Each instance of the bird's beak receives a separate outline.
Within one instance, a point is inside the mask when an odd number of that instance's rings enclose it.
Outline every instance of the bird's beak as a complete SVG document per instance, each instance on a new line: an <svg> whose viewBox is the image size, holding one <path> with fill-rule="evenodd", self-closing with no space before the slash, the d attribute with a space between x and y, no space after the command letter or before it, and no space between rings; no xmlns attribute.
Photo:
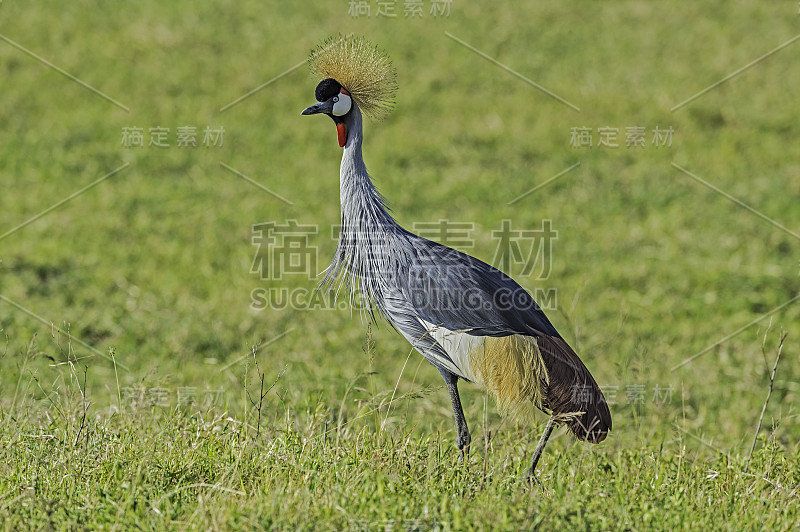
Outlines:
<svg viewBox="0 0 800 532"><path fill-rule="evenodd" d="M333 109L333 102L330 100L323 102L318 102L302 111L301 115L309 115L321 113L331 113Z"/></svg>
<svg viewBox="0 0 800 532"><path fill-rule="evenodd" d="M302 111L301 115L311 115L321 113L325 113L332 117L336 124L337 132L337 139L340 147L344 147L347 140L347 128L340 117L333 116L332 114L334 102L330 99L324 102L319 102L309 107Z"/></svg>

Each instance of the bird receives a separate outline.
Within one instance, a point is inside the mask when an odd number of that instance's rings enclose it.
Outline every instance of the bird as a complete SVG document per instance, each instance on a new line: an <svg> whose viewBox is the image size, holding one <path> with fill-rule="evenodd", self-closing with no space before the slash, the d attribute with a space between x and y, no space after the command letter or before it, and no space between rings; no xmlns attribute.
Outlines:
<svg viewBox="0 0 800 532"><path fill-rule="evenodd" d="M536 409L550 415L524 475L539 482L535 470L551 433L557 425L565 425L577 439L596 444L604 441L612 427L610 410L600 387L580 358L560 334L531 295L507 274L472 256L414 234L398 224L366 168L361 151L364 140L363 116L381 121L394 109L398 73L387 54L362 36L340 35L328 38L311 50L308 60L311 72L319 81L314 92L317 102L303 110L301 115L329 115L336 127L338 144L343 151L340 167L341 229L332 263L325 271L319 286L360 297L371 320L385 320L440 372L448 391L454 415L457 447L463 460L469 453L471 437L458 390L459 381L473 382L493 394L501 414L528 420Z"/></svg>

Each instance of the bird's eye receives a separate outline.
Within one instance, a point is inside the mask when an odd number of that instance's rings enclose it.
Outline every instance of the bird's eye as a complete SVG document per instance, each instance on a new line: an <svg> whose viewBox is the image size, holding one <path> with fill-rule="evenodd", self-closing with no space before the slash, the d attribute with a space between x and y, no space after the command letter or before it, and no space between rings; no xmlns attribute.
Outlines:
<svg viewBox="0 0 800 532"><path fill-rule="evenodd" d="M334 103L337 103L339 101L339 97L338 96L334 96L332 99Z"/></svg>

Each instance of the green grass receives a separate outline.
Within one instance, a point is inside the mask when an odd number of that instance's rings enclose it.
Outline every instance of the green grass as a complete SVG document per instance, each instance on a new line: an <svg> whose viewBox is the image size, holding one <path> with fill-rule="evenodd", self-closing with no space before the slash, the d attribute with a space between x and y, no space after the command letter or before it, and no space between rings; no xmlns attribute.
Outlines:
<svg viewBox="0 0 800 532"><path fill-rule="evenodd" d="M800 470L798 327L800 300L779 308L799 294L800 167L797 41L673 112L671 108L798 34L796 5L710 2L529 3L523 6L452 3L450 17L409 18L375 18L351 18L346 1L315 5L252 2L94 4L0 3L0 34L128 107L129 113L0 38L0 236L124 164L129 166L0 240L0 518L6 529L132 528L481 529L791 529L800 525L797 499ZM338 222L338 149L330 121L298 115L312 101L315 81L300 67L223 112L221 108L301 62L314 45L335 32L363 34L389 52L399 72L397 111L384 122L366 124L365 162L402 225L446 220L471 224L469 253L491 262L498 247L491 234L509 219L515 229L537 229L548 218L557 232L548 279L522 275L519 263L509 272L531 291L556 289L558 309L547 313L611 396L615 431L600 447L583 446L558 430L539 464L543 492L520 481L544 421L529 428L503 421L481 391L465 383L460 390L474 439L469 463L459 465L448 396L436 371L384 326L370 331L347 309L250 308L253 289L312 290L317 281L304 274L264 280L252 273L254 224L292 220L319 227L310 238L321 271L333 255L331 226ZM121 147L122 127L170 127L169 149ZM225 127L223 147L175 147L178 126ZM578 113L460 45L447 31L580 108ZM782 332L788 334L752 458L750 454ZM570 147L571 127L592 127L595 147ZM646 126L646 147L625 149L625 127ZM597 147L597 128L618 127L620 148ZM649 140L655 126L674 128L672 147L654 147ZM766 220L672 166L672 162L763 214ZM515 198L578 162L578 167L510 206ZM267 388L260 412L253 348ZM226 164L290 201L291 206L220 165ZM711 346L703 355L676 370L676 365Z"/></svg>
<svg viewBox="0 0 800 532"><path fill-rule="evenodd" d="M796 487L800 474L796 454L789 456L771 442L755 453L747 474L742 460L722 456L698 462L685 451L667 450L663 444L596 453L561 441L548 450L542 492L520 479L526 465L525 431L507 430L495 436L487 447L477 440L481 456L474 454L468 464L459 464L449 442L441 434L413 435L410 430L382 431L354 423L328 426L332 411L320 403L287 427L278 411L258 443L248 437L238 420L208 413L154 412L134 416L119 414L88 424L89 435L74 445L77 424L55 420L42 435L40 425L16 421L23 432L10 437L2 452L5 483L20 486L6 496L6 528L90 527L145 528L281 528L288 527L339 530L350 527L360 529L514 529L537 526L550 529L784 529L797 522Z"/></svg>

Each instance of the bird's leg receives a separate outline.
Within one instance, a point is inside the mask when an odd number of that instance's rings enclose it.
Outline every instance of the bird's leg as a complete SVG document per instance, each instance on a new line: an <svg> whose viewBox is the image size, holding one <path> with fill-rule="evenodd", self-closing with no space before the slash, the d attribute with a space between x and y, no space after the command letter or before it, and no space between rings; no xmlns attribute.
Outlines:
<svg viewBox="0 0 800 532"><path fill-rule="evenodd" d="M458 391L456 382L451 383L453 384L448 383L448 389L453 407L455 423L457 432L457 438L456 442L457 446L462 453L462 461L468 456L470 449L471 437L463 411Z"/></svg>
<svg viewBox="0 0 800 532"><path fill-rule="evenodd" d="M554 412L550 417L543 433L534 451L532 463L524 476L529 480L534 479L541 488L542 486L535 474L536 467L548 440L556 424L556 415Z"/></svg>
<svg viewBox="0 0 800 532"><path fill-rule="evenodd" d="M454 374L448 371L439 369L446 383L452 404L457 434L456 445L462 454L461 459L463 461L469 453L471 440L471 436L467 424L463 411L457 386L458 377Z"/></svg>

